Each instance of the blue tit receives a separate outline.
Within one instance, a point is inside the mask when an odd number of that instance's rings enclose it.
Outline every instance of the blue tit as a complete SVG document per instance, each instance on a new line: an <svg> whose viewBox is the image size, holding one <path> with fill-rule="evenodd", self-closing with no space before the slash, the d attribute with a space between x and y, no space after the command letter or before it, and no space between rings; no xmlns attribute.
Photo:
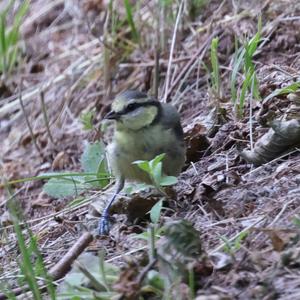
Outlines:
<svg viewBox="0 0 300 300"><path fill-rule="evenodd" d="M99 231L100 235L105 235L109 233L109 224L108 220L110 207L118 194L123 188L125 180L130 180L152 184L151 179L147 173L142 170L133 162L139 160L151 160L160 154L165 153L162 170L164 175L171 176L179 176L185 161L185 149L183 133L179 114L175 108L169 104L162 103L142 92L132 90L128 90L116 96L112 104L112 110L104 118L115 121L115 130L113 140L107 147L108 159L113 172L116 178L116 188L113 196L103 211L99 224Z"/></svg>

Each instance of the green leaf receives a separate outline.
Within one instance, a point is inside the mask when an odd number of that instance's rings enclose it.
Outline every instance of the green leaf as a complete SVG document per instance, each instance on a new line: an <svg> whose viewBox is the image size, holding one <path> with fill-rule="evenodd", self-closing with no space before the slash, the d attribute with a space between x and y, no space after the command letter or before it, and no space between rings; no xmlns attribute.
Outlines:
<svg viewBox="0 0 300 300"><path fill-rule="evenodd" d="M158 162L155 166L154 165L152 171L151 169L151 174L154 180L154 182L158 184L158 185L162 185L159 183L161 183L162 171L162 162Z"/></svg>
<svg viewBox="0 0 300 300"><path fill-rule="evenodd" d="M14 18L14 22L13 27L15 28L19 28L21 24L21 22L23 18L26 14L28 12L30 1L26 0L25 0L19 8Z"/></svg>
<svg viewBox="0 0 300 300"><path fill-rule="evenodd" d="M300 227L300 218L296 216L292 219L292 222L295 226Z"/></svg>
<svg viewBox="0 0 300 300"><path fill-rule="evenodd" d="M16 64L19 52L19 47L15 46L14 48L10 49L8 56L8 72L10 72Z"/></svg>
<svg viewBox="0 0 300 300"><path fill-rule="evenodd" d="M137 161L132 162L132 164L137 164L139 168L145 171L146 171L149 175L151 171L150 166L148 161L141 160L137 160Z"/></svg>
<svg viewBox="0 0 300 300"><path fill-rule="evenodd" d="M25 237L23 234L16 209L13 205L13 202L8 203L10 213L12 217L14 229L16 234L19 250L21 254L22 259L19 263L19 267L29 288L33 294L33 299L38 300L42 299L42 297L38 284L36 277L36 273L34 268L34 264L32 262L32 252L30 251L30 247L27 247L27 242Z"/></svg>
<svg viewBox="0 0 300 300"><path fill-rule="evenodd" d="M147 274L147 279L150 285L151 285L157 289L162 290L164 290L165 285L165 281L163 276L158 272L154 270L150 270Z"/></svg>
<svg viewBox="0 0 300 300"><path fill-rule="evenodd" d="M0 51L1 55L5 55L6 51L6 40L5 36L6 24L5 18L2 13L0 16Z"/></svg>
<svg viewBox="0 0 300 300"><path fill-rule="evenodd" d="M85 130L89 130L93 129L93 124L94 112L89 111L89 112L81 114L80 119L80 120L83 125L83 129Z"/></svg>
<svg viewBox="0 0 300 300"><path fill-rule="evenodd" d="M108 169L105 152L105 147L103 142L97 142L93 144L87 144L81 157L82 166L85 172L92 173L96 173L96 176L89 176L84 179L87 181L89 181L92 186L104 188L110 181L104 177L108 177ZM103 174L107 174L107 176L103 176Z"/></svg>
<svg viewBox="0 0 300 300"><path fill-rule="evenodd" d="M131 33L134 41L135 42L137 43L139 40L139 35L136 29L135 24L133 18L132 7L128 0L124 0L124 4L127 16L127 20L131 29Z"/></svg>
<svg viewBox="0 0 300 300"><path fill-rule="evenodd" d="M241 115L243 111L244 105L246 94L247 91L250 86L252 81L252 77L254 73L254 71L247 72L245 80L243 82L240 97L239 105L239 109L240 115Z"/></svg>
<svg viewBox="0 0 300 300"><path fill-rule="evenodd" d="M153 223L156 224L158 223L160 216L162 207L162 203L163 201L161 200L159 201L151 208L150 213L150 218Z"/></svg>
<svg viewBox="0 0 300 300"><path fill-rule="evenodd" d="M219 64L218 57L217 53L219 40L218 38L214 38L211 43L211 58L212 72L212 76L211 74L212 79L213 87L217 95L220 96L220 77Z"/></svg>
<svg viewBox="0 0 300 300"><path fill-rule="evenodd" d="M61 178L52 178L44 185L43 190L46 193L50 196L55 198L59 198L73 196L83 191L86 187L85 185L77 181L71 179Z"/></svg>
<svg viewBox="0 0 300 300"><path fill-rule="evenodd" d="M125 188L123 189L125 194L129 194L140 193L142 191L144 191L154 186L144 183L139 183L133 182L131 183L127 183Z"/></svg>
<svg viewBox="0 0 300 300"><path fill-rule="evenodd" d="M153 170L157 164L163 160L166 154L164 153L157 155L154 159L149 162L150 166L151 169Z"/></svg>
<svg viewBox="0 0 300 300"><path fill-rule="evenodd" d="M160 185L163 186L168 186L173 185L177 183L177 178L174 176L163 176L160 181Z"/></svg>
<svg viewBox="0 0 300 300"><path fill-rule="evenodd" d="M234 250L236 251L240 249L241 247L241 242L248 236L248 232L246 230L245 232L241 232L236 238L234 241Z"/></svg>
<svg viewBox="0 0 300 300"><path fill-rule="evenodd" d="M0 51L1 63L1 67L0 72L6 72L7 65L6 58L7 54L6 45L5 31L6 25L5 20L3 15L1 13L0 18Z"/></svg>
<svg viewBox="0 0 300 300"><path fill-rule="evenodd" d="M237 98L236 84L237 82L238 73L241 67L243 59L245 54L245 49L243 48L241 48L237 50L235 55L234 64L233 70L231 76L231 95L233 103L235 103Z"/></svg>
<svg viewBox="0 0 300 300"><path fill-rule="evenodd" d="M0 17L0 55L1 57L0 72L4 73L8 71L10 72L15 65L19 57L19 48L18 44L20 32L20 28L23 18L27 12L29 7L30 2L29 0L25 0L19 7L15 15L13 16L12 26L8 27L6 23L8 17L10 17L10 12L12 9L15 1L10 1L6 8L1 12Z"/></svg>
<svg viewBox="0 0 300 300"><path fill-rule="evenodd" d="M267 101L272 98L279 95L287 94L297 92L300 88L300 82L296 82L289 85L280 89L277 89L274 91L263 100L266 101Z"/></svg>
<svg viewBox="0 0 300 300"><path fill-rule="evenodd" d="M94 173L98 173L98 169L105 156L105 147L103 143L101 142L97 142L93 144L87 144L81 157L81 162L84 172Z"/></svg>

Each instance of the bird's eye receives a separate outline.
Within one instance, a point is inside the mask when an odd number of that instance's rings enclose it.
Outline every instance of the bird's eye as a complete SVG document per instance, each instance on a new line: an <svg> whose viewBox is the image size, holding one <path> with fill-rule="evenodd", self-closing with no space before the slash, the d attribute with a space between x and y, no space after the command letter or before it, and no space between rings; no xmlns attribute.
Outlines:
<svg viewBox="0 0 300 300"><path fill-rule="evenodd" d="M135 103L132 103L127 106L127 111L133 111L136 107Z"/></svg>

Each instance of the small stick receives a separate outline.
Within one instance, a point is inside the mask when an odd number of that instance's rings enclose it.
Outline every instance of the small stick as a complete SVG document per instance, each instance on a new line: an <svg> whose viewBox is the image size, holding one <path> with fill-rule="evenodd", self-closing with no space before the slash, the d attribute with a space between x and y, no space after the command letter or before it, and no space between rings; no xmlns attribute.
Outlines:
<svg viewBox="0 0 300 300"><path fill-rule="evenodd" d="M181 1L178 12L174 28L174 30L171 44L170 55L168 65L166 78L165 95L164 94L163 102L167 103L167 98L169 94L168 90L169 88L170 79L171 73L171 69L173 57L173 54L175 46L176 36L180 18L182 11L183 5L183 1Z"/></svg>
<svg viewBox="0 0 300 300"><path fill-rule="evenodd" d="M25 109L24 104L22 99L22 95L21 88L22 84L21 82L19 89L19 100L24 117L32 139L35 147L42 159L43 157L42 153L36 141L36 139L34 135L33 130L31 126L27 115Z"/></svg>
<svg viewBox="0 0 300 300"><path fill-rule="evenodd" d="M49 121L48 117L45 103L44 98L44 93L43 89L40 93L40 97L42 110L45 123L47 131L47 132L52 143L53 144L55 145L55 143L52 135L50 130Z"/></svg>
<svg viewBox="0 0 300 300"><path fill-rule="evenodd" d="M167 89L166 92L165 99L167 99L181 79L181 78L185 76L189 69L199 57L202 52L206 50L207 47L210 43L213 37L215 37L220 31L218 30L214 32L213 32L201 46L199 49L186 65L181 69L181 71L172 84L172 85L167 92Z"/></svg>
<svg viewBox="0 0 300 300"><path fill-rule="evenodd" d="M53 279L53 280L57 280L63 277L68 272L71 267L71 265L73 262L83 251L89 244L93 239L92 233L86 232L82 234L82 235L77 241L68 251L57 264L50 269L49 274Z"/></svg>

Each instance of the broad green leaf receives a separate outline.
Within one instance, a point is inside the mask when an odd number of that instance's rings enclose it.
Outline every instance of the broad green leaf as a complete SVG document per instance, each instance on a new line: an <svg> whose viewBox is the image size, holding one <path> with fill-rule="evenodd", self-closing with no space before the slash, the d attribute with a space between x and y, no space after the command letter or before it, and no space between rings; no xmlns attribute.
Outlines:
<svg viewBox="0 0 300 300"><path fill-rule="evenodd" d="M153 223L156 224L158 223L160 216L162 207L162 203L163 201L161 200L159 201L151 208L150 213L150 218Z"/></svg>
<svg viewBox="0 0 300 300"><path fill-rule="evenodd" d="M85 180L90 182L92 186L104 188L109 182L109 179L105 179L105 177L109 177L107 164L105 152L105 145L101 142L97 142L93 144L87 144L82 155L81 159L81 163L83 168L85 172L96 173L96 176L89 176L85 177ZM103 176L104 173L107 176Z"/></svg>
<svg viewBox="0 0 300 300"><path fill-rule="evenodd" d="M100 162L97 173L98 184L99 184L101 188L102 188L109 184L109 180L110 181L108 176L105 176L107 177L106 180L104 176L104 179L102 175L103 173L107 173L105 174L109 175L108 171L108 167L107 162L105 154L104 157L102 161Z"/></svg>
<svg viewBox="0 0 300 300"><path fill-rule="evenodd" d="M166 154L164 153L157 155L156 157L149 162L150 166L151 169L153 170L157 164L163 160Z"/></svg>
<svg viewBox="0 0 300 300"><path fill-rule="evenodd" d="M156 184L161 185L160 182L161 182L162 172L162 162L158 162L155 166L154 164L152 171L151 169L151 174Z"/></svg>
<svg viewBox="0 0 300 300"><path fill-rule="evenodd" d="M150 285L151 285L157 289L162 290L164 290L165 285L165 281L163 276L158 272L154 270L150 270L147 274L147 279Z"/></svg>
<svg viewBox="0 0 300 300"><path fill-rule="evenodd" d="M99 166L105 157L105 147L103 143L101 142L97 142L93 144L87 144L81 157L81 162L84 172L94 173L98 173Z"/></svg>
<svg viewBox="0 0 300 300"><path fill-rule="evenodd" d="M46 193L50 196L55 198L59 198L73 196L83 191L86 187L84 184L76 182L74 180L63 178L52 178L44 185L43 190Z"/></svg>
<svg viewBox="0 0 300 300"><path fill-rule="evenodd" d="M138 165L139 168L145 171L149 174L151 170L149 164L149 162L148 161L138 160L131 163L134 164Z"/></svg>
<svg viewBox="0 0 300 300"><path fill-rule="evenodd" d="M173 185L177 183L177 178L174 176L163 176L160 181L160 185L163 186L168 186Z"/></svg>

